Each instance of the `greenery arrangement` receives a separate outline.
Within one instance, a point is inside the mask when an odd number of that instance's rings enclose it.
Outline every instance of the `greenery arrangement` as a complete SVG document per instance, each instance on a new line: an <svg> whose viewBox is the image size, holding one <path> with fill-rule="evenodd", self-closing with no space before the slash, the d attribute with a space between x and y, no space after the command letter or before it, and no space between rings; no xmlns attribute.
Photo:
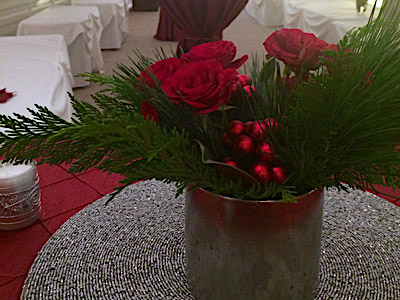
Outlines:
<svg viewBox="0 0 400 300"><path fill-rule="evenodd" d="M386 8L390 0L384 4L378 17L362 28L352 30L336 45L330 45L312 35L294 29L277 31L264 42L268 54L261 64L255 58L251 66L243 68L251 75L239 75L237 70L247 59L247 55L235 61L236 49L232 42L221 41L197 46L180 57L168 58L163 51L158 51L156 61L137 53L138 61L132 60L132 66L118 65L118 70L111 76L87 74L89 80L104 86L103 90L93 95L97 107L71 97L75 113L71 122L60 119L43 106L31 111L32 119L18 114L13 117L0 115L0 125L4 128L0 134L1 153L7 161L19 163L39 158L49 164L70 163L70 172L80 172L92 167L126 176L117 191L137 180L153 178L176 183L179 194L189 184L209 190L214 193L246 199L282 199L290 202L297 196L316 188L328 187L370 189L376 184L397 188L400 184L399 171L400 156L396 148L400 143L400 15ZM284 61L284 68L278 61Z"/></svg>

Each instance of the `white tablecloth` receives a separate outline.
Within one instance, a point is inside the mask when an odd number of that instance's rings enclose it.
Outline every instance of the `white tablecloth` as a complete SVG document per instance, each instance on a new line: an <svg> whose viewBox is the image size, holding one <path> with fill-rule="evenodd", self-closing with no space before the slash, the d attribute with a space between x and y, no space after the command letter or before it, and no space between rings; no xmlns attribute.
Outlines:
<svg viewBox="0 0 400 300"><path fill-rule="evenodd" d="M18 28L17 35L24 35L53 34L59 34L63 35L68 48L71 63L71 67L73 75L84 72L101 71L103 67L103 60L101 52L100 41L102 31L102 27L98 8L95 6L52 6L20 22ZM77 86L81 86L85 85L81 79L76 80Z"/></svg>
<svg viewBox="0 0 400 300"><path fill-rule="evenodd" d="M245 8L249 15L253 17L259 23L264 26L283 26L283 0L249 0Z"/></svg>
<svg viewBox="0 0 400 300"><path fill-rule="evenodd" d="M74 86L74 79L72 75L68 52L64 38L62 35L34 35L30 36L14 36L0 37L0 57L10 54L28 58L38 59L42 59L48 62L56 63L64 72L65 80L68 80L70 85Z"/></svg>
<svg viewBox="0 0 400 300"><path fill-rule="evenodd" d="M128 8L125 0L72 0L72 5L81 6L95 6L99 9L101 22L104 29L101 38L100 44L102 49L115 49L120 48L126 33L128 33L128 24L127 20L128 12Z"/></svg>
<svg viewBox="0 0 400 300"><path fill-rule="evenodd" d="M125 0L125 4L128 11L131 9L132 9L133 5L133 0Z"/></svg>
<svg viewBox="0 0 400 300"><path fill-rule="evenodd" d="M341 40L346 33L355 27L361 27L367 24L372 8L368 7L367 13L358 14L356 10L356 5L354 0L284 0L284 27L289 28L298 28L306 32L310 32L329 43L336 43Z"/></svg>
<svg viewBox="0 0 400 300"><path fill-rule="evenodd" d="M0 56L0 86L8 91L15 92L15 96L11 98L5 103L0 103L0 113L12 116L13 112L28 116L30 115L26 108L35 108L34 104L45 106L54 113L64 119L70 120L72 112L71 104L67 93L72 91L71 85L65 77L64 71L57 62L52 62L42 57L34 58L27 55L20 55L20 53L2 53Z"/></svg>

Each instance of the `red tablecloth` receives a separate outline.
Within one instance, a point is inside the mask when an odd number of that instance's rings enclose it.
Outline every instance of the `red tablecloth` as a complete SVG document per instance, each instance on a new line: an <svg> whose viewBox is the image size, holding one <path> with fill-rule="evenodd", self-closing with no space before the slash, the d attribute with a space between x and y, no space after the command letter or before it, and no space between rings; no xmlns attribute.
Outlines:
<svg viewBox="0 0 400 300"><path fill-rule="evenodd" d="M182 33L180 29L174 23L171 19L162 8L160 8L160 12L159 21L157 32L155 36L156 39L164 41L179 41L182 36Z"/></svg>

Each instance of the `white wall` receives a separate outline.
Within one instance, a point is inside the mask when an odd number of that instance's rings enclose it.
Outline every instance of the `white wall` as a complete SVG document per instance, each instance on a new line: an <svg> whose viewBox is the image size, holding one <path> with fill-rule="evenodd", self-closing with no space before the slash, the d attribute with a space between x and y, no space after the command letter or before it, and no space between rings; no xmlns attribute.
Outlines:
<svg viewBox="0 0 400 300"><path fill-rule="evenodd" d="M19 21L20 21L30 16L51 5L64 4L70 4L70 0L0 0L0 36L5 35L15 35Z"/></svg>

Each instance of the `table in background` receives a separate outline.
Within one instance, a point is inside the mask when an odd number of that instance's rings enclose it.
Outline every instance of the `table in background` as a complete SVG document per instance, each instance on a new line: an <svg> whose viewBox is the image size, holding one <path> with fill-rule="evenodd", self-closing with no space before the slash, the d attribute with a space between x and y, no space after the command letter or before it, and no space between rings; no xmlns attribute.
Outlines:
<svg viewBox="0 0 400 300"><path fill-rule="evenodd" d="M101 22L103 29L100 42L101 49L119 49L128 32L128 23L127 18L129 10L126 0L72 0L72 5L77 6L96 6L99 10Z"/></svg>
<svg viewBox="0 0 400 300"><path fill-rule="evenodd" d="M101 52L100 43L102 28L99 11L95 6L52 6L20 22L18 28L17 35L24 35L53 34L59 34L63 35L68 49L71 65L72 74L75 75L79 73L97 71L101 71L103 67L103 60ZM75 87L89 85L84 78L76 78L75 83Z"/></svg>
<svg viewBox="0 0 400 300"><path fill-rule="evenodd" d="M333 1L329 0L284 0L283 4L284 20L284 27L289 28L298 28L306 32L314 33L319 38L324 40L329 43L338 43L348 31L356 27L361 27L367 24L372 9L369 5L366 13L357 13L354 0L337 0ZM380 11L378 10L376 14Z"/></svg>
<svg viewBox="0 0 400 300"><path fill-rule="evenodd" d="M132 9L133 7L133 0L125 0L125 4L128 11Z"/></svg>
<svg viewBox="0 0 400 300"><path fill-rule="evenodd" d="M66 44L63 35L50 34L52 35L41 35L19 36L10 36L0 37L0 56L9 54L16 55L23 57L38 58L51 62L57 63L63 71L65 76L65 80L68 80L71 87L74 86L74 79L72 74L69 56Z"/></svg>
<svg viewBox="0 0 400 300"><path fill-rule="evenodd" d="M283 0L249 0L245 8L249 15L253 17L258 23L264 26L283 26Z"/></svg>
<svg viewBox="0 0 400 300"><path fill-rule="evenodd" d="M0 110L2 114L11 115L17 113L28 116L30 115L26 108L34 108L34 104L45 106L51 111L60 117L66 120L70 120L72 113L71 103L67 93L72 91L72 85L73 79L71 74L68 55L63 36L57 35L43 35L41 36L5 37L0 37L0 55L1 59L0 68L0 78L1 88L5 88L9 91L15 92L15 96L11 98L5 103L0 104Z"/></svg>

